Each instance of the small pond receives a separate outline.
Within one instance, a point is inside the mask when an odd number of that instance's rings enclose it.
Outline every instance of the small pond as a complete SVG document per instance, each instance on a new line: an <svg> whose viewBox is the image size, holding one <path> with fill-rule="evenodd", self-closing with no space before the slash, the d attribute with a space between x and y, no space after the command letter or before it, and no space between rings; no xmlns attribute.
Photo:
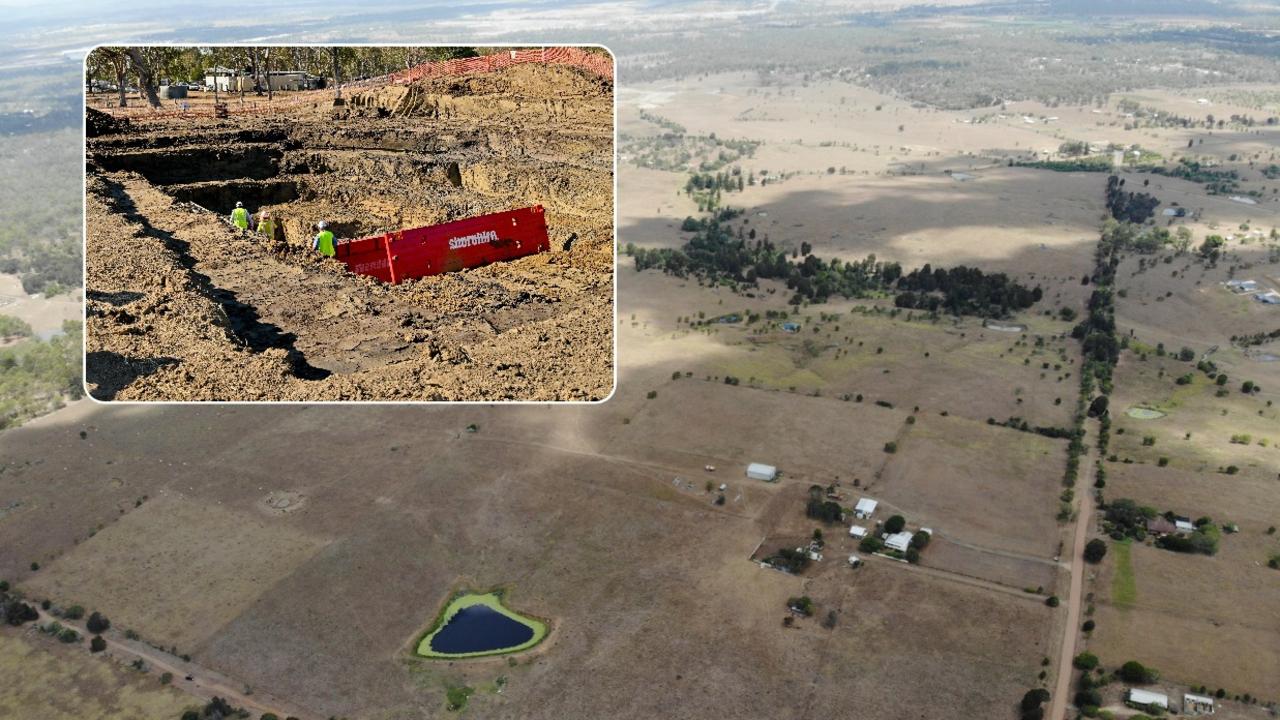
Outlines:
<svg viewBox="0 0 1280 720"><path fill-rule="evenodd" d="M416 655L430 658L462 658L511 653L527 649L535 645L545 637L547 630L542 622L518 614L503 605L498 592L484 594L466 593L456 596L445 609L431 631L426 634L417 645Z"/></svg>
<svg viewBox="0 0 1280 720"><path fill-rule="evenodd" d="M1142 407L1131 407L1125 412L1129 417L1137 419L1148 420L1158 419L1166 416L1166 413L1154 409Z"/></svg>

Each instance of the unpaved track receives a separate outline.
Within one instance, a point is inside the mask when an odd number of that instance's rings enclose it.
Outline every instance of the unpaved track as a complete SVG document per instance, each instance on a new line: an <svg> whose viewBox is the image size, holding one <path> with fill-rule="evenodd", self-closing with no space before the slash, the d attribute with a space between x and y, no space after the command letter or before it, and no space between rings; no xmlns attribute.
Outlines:
<svg viewBox="0 0 1280 720"><path fill-rule="evenodd" d="M138 641L122 638L112 629L101 635L108 647L101 655L118 659L127 666L138 659L147 664L151 673L157 678L166 671L173 675L171 686L205 702L217 697L224 699L232 706L243 708L256 717L266 713L273 713L280 717L294 717L305 720L319 716L260 691L246 692L245 685L193 662L186 661ZM62 618L56 618L36 607L39 618L35 623L57 622L78 632L83 638L76 644L88 651L89 640L93 635L81 624Z"/></svg>
<svg viewBox="0 0 1280 720"><path fill-rule="evenodd" d="M1083 557L1084 548L1088 539L1090 523L1094 515L1093 478L1094 458L1092 452L1085 456L1085 466L1088 470L1076 485L1085 489L1080 495L1081 499L1074 527L1074 539L1072 544L1070 568L1071 577L1067 611L1057 668L1057 678L1046 717L1050 720L1064 720L1073 672L1073 659L1076 654L1076 644L1079 633L1084 581L1085 565Z"/></svg>

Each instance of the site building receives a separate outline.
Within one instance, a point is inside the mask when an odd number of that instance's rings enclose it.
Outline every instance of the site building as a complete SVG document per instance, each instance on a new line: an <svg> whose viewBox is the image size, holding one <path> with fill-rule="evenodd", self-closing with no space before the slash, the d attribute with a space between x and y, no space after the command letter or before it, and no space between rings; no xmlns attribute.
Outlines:
<svg viewBox="0 0 1280 720"><path fill-rule="evenodd" d="M1183 713L1187 715L1213 715L1215 711L1213 698L1199 694L1185 693L1183 699Z"/></svg>
<svg viewBox="0 0 1280 720"><path fill-rule="evenodd" d="M868 498L860 498L855 507L855 516L861 519L869 518L875 512L878 502Z"/></svg>
<svg viewBox="0 0 1280 720"><path fill-rule="evenodd" d="M1126 695L1126 702L1132 706L1143 708L1155 706L1165 710L1169 708L1168 698L1165 694L1145 690L1138 688L1133 688L1128 691Z"/></svg>
<svg viewBox="0 0 1280 720"><path fill-rule="evenodd" d="M849 534L852 537L861 539L867 536L868 532L867 528L853 524L850 528Z"/></svg>
<svg viewBox="0 0 1280 720"><path fill-rule="evenodd" d="M767 465L759 463L749 463L746 473L749 478L769 482L775 481L777 476L777 470L775 466Z"/></svg>
<svg viewBox="0 0 1280 720"><path fill-rule="evenodd" d="M910 546L910 544L913 534L907 530L887 536L885 539L885 545L890 548L902 552L906 552Z"/></svg>

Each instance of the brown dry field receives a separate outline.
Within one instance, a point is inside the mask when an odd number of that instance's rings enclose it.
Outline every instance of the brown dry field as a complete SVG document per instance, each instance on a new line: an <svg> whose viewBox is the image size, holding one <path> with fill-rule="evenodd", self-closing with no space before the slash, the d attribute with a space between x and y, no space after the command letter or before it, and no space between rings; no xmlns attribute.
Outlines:
<svg viewBox="0 0 1280 720"><path fill-rule="evenodd" d="M78 603L98 609L124 627L147 627L167 644L189 649L207 640L242 612L272 586L322 549L323 541L262 518L233 513L219 506L187 499L180 485L155 496L58 558L56 571L38 574L26 586L29 592L50 597L76 597ZM183 542L173 543L173 527L182 528ZM137 588L149 588L141 597Z"/></svg>
<svg viewBox="0 0 1280 720"><path fill-rule="evenodd" d="M1137 592L1133 606L1117 607L1109 600L1114 565L1105 559L1093 587L1097 602L1097 627L1088 646L1111 667L1133 658L1157 668L1170 681L1226 688L1234 694L1248 692L1264 699L1276 700L1275 678L1280 676L1280 621L1276 613L1276 599L1280 594L1280 573L1265 566L1267 557L1280 551L1280 543L1265 531L1280 519L1280 507L1274 492L1275 479L1211 476L1169 468L1111 464L1106 492L1110 498L1130 497L1141 503L1197 517L1207 515L1219 523L1234 522L1240 526L1240 533L1224 534L1216 556L1182 555L1135 543L1130 550Z"/></svg>
<svg viewBox="0 0 1280 720"><path fill-rule="evenodd" d="M628 368L642 369L659 362L671 365L664 376L654 372L647 390L669 381L672 370L693 373L693 379L738 377L742 385L802 394L818 392L828 400L862 394L867 405L883 399L899 409L948 414L984 421L1022 417L1034 425L1068 426L1077 384L1078 357L1072 340L1055 337L1071 330L1068 323L1032 316L1017 318L1029 326L1026 334L984 329L976 319L929 321L866 314L862 311L880 304L866 301L834 302L806 309L790 320L803 325L799 333L785 333L773 323L714 325L694 329L676 322L677 317L715 316L748 310L759 313L787 308L785 290L749 299L722 288L700 288L691 281L679 281L653 272L637 273L625 257L619 268L620 290L631 297L619 320L624 327L640 334L646 342L631 342L623 332L619 352L628 354ZM839 319L822 321L822 313L837 313ZM1034 347L1037 335L1045 339L1045 347ZM808 340L817 345L817 355L804 345Z"/></svg>
<svg viewBox="0 0 1280 720"><path fill-rule="evenodd" d="M498 72L357 91L344 109L305 105L282 115L164 121L105 132L89 139L87 269L89 390L100 400L602 400L613 387L613 83L564 67L519 66ZM315 221L327 219L338 238L360 237L538 204L545 207L552 250L534 256L390 286L349 272L341 263L318 260L308 249ZM238 231L223 221L239 199L252 212L269 209L280 220L282 235L272 240Z"/></svg>
<svg viewBox="0 0 1280 720"><path fill-rule="evenodd" d="M87 717L102 720L172 720L193 704L182 692L162 687L153 676L126 669L113 662L90 656L82 645L68 647L51 638L29 632L20 635L7 629L0 636L0 668L6 680L0 692L0 716L14 720L82 720Z"/></svg>
<svg viewBox="0 0 1280 720"><path fill-rule="evenodd" d="M746 559L766 530L757 517L768 503L731 455L714 477L760 502L717 510L706 493L673 488L675 474L701 480L705 450L689 439L667 454L652 456L643 443L645 397L637 390L596 408L464 408L431 412L409 408L72 408L65 420L53 416L0 436L7 463L2 486L22 503L0 523L5 552L0 574L34 590L57 589L59 602L114 603L127 580L164 596L166 607L126 621L148 640L165 645L189 640L195 661L312 709L317 714L376 718L442 713L444 686L464 682L480 688L505 675L506 690L474 697L469 711L479 716L579 717L730 714L793 718L826 693L852 704L846 684L824 679L837 670L827 647L861 643L859 625L782 629L785 598L804 592L805 580L758 568ZM549 642L510 667L504 660L446 664L410 661L404 649L449 591L462 586L509 588L512 607L552 621ZM1031 599L985 601L995 623L1024 639L1027 658L1010 662L980 692L966 679L951 690L970 714L1017 698L1049 638L1042 613ZM930 622L959 629L972 617L974 598L942 579L886 581L921 584ZM236 539L210 540L218 528L265 543L292 537L300 551L257 561ZM984 629L935 637L925 653L960 663ZM798 435L832 433L836 418L791 411ZM726 393L726 408L759 392L688 381L688 392ZM301 506L286 513L267 513L262 502L283 492L295 492ZM133 551L152 561L125 569L111 561L143 542L168 551ZM937 683L932 670L911 665L899 675L904 683ZM758 436L768 455L786 458L787 438L769 439L767 427ZM208 518L170 521L170 508L210 507ZM89 528L106 525L91 538L69 538L57 528ZM782 401L848 408L837 401L777 395ZM641 689L674 684L679 703ZM705 430L706 419L692 417L685 434L688 439ZM77 497L61 498L86 477L97 479ZM223 568L239 563L244 572L226 580ZM592 682L584 683L573 668L591 667ZM143 448L165 447L164 458L145 455ZM314 442L340 429L342 442ZM26 565L38 557L45 565L35 574ZM143 494L153 498L134 510L132 501Z"/></svg>
<svg viewBox="0 0 1280 720"><path fill-rule="evenodd" d="M1241 477L1271 481L1280 479L1280 409L1275 406L1280 375L1255 370L1269 370L1275 363L1232 362L1233 351L1213 354L1213 359L1229 377L1226 397L1217 397L1218 386L1191 363L1151 356L1144 362L1127 352L1118 373L1111 450L1120 458L1153 465L1166 456L1170 467L1200 473L1216 482L1233 479L1218 472L1227 465L1237 465ZM1124 412L1133 407L1153 408L1167 415L1150 421L1129 417ZM1244 396L1239 387L1246 378L1262 384L1264 391ZM1188 385L1177 385L1174 379L1190 372L1193 379ZM1251 439L1247 444L1231 443L1232 437L1246 433ZM1154 445L1143 445L1146 437L1154 438Z"/></svg>
<svg viewBox="0 0 1280 720"><path fill-rule="evenodd" d="M993 549L1050 559L1058 554L1062 531L1055 517L1057 497L1061 491L1061 471L1066 459L1066 442L956 418L922 415L916 424L902 426L897 452L890 457L881 476L869 485L868 493L905 515L912 526L930 526L940 536Z"/></svg>

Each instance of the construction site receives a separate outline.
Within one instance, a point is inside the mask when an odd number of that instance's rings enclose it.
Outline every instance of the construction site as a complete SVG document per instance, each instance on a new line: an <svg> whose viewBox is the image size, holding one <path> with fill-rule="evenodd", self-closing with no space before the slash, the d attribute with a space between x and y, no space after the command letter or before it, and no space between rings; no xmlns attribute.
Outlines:
<svg viewBox="0 0 1280 720"><path fill-rule="evenodd" d="M275 93L271 101L205 103L203 97L155 108L86 109L86 385L96 400L249 401L289 400L600 401L614 385L614 116L612 60L605 52L558 48L493 54L468 60L432 63L323 90ZM312 247L318 231L331 233L336 252L326 258ZM246 230L231 221L238 202L253 220Z"/></svg>

